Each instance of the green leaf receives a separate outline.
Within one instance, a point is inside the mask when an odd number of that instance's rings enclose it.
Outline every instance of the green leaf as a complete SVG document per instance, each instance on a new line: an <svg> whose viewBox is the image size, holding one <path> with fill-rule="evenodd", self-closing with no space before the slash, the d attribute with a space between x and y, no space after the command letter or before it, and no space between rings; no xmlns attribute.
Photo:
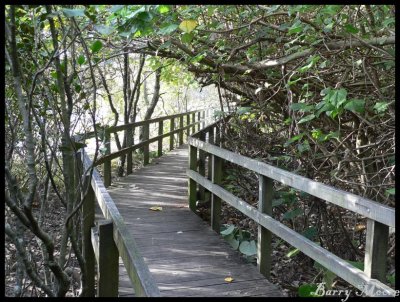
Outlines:
<svg viewBox="0 0 400 302"><path fill-rule="evenodd" d="M288 34L292 34L300 32L303 30L303 26L300 20L296 20L296 21L288 30Z"/></svg>
<svg viewBox="0 0 400 302"><path fill-rule="evenodd" d="M355 34L359 32L360 31L351 24L346 24L344 27L346 31L350 33Z"/></svg>
<svg viewBox="0 0 400 302"><path fill-rule="evenodd" d="M182 35L181 40L184 43L190 43L192 41L193 37L193 35L189 33L186 33Z"/></svg>
<svg viewBox="0 0 400 302"><path fill-rule="evenodd" d="M250 241L243 241L240 243L239 250L242 253L248 256L251 256L257 254L257 248L256 244L254 240Z"/></svg>
<svg viewBox="0 0 400 302"><path fill-rule="evenodd" d="M283 216L283 219L290 220L288 219L292 219L303 214L303 211L299 208L297 208L291 211L286 212Z"/></svg>
<svg viewBox="0 0 400 302"><path fill-rule="evenodd" d="M241 243L237 240L233 238L229 238L228 240L227 238L227 242L231 245L234 250L237 250L240 244Z"/></svg>
<svg viewBox="0 0 400 302"><path fill-rule="evenodd" d="M85 63L85 59L84 55L80 55L77 60L78 64L81 65Z"/></svg>
<svg viewBox="0 0 400 302"><path fill-rule="evenodd" d="M312 115L309 115L305 117L304 117L301 119L300 120L298 123L299 124L307 122L313 120L316 116L314 114L310 114Z"/></svg>
<svg viewBox="0 0 400 302"><path fill-rule="evenodd" d="M246 114L246 113L250 112L252 108L250 107L238 107L236 111L237 114L240 115Z"/></svg>
<svg viewBox="0 0 400 302"><path fill-rule="evenodd" d="M355 267L361 270L362 271L364 271L364 263L359 261L355 261L345 260L349 263Z"/></svg>
<svg viewBox="0 0 400 302"><path fill-rule="evenodd" d="M393 287L395 284L395 274L391 274L393 275L387 275L387 279Z"/></svg>
<svg viewBox="0 0 400 302"><path fill-rule="evenodd" d="M395 195L395 188L389 188L391 189L387 189L385 192L386 195Z"/></svg>
<svg viewBox="0 0 400 302"><path fill-rule="evenodd" d="M388 107L388 103L386 102L377 102L374 106L373 108L377 113L381 113L386 111Z"/></svg>
<svg viewBox="0 0 400 302"><path fill-rule="evenodd" d="M302 133L300 134L295 136L289 139L284 145L285 147L294 142L298 140L302 139L305 134L306 133Z"/></svg>
<svg viewBox="0 0 400 302"><path fill-rule="evenodd" d="M103 46L103 45L101 41L98 40L94 42L91 46L92 53L95 53L99 51Z"/></svg>
<svg viewBox="0 0 400 302"><path fill-rule="evenodd" d="M63 8L62 11L65 15L67 17L72 17L85 16L84 9L71 9Z"/></svg>
<svg viewBox="0 0 400 302"><path fill-rule="evenodd" d="M158 32L158 33L163 35L167 35L171 33L177 29L178 27L178 25L176 24L169 24L165 26L160 28Z"/></svg>
<svg viewBox="0 0 400 302"><path fill-rule="evenodd" d="M77 142L73 142L75 149L78 150L87 146L85 143Z"/></svg>
<svg viewBox="0 0 400 302"><path fill-rule="evenodd" d="M332 90L334 89L329 90L328 94L322 99L328 102L334 106L335 108L339 108L342 104L346 102L347 92L347 90L343 88L342 88L338 90Z"/></svg>
<svg viewBox="0 0 400 302"><path fill-rule="evenodd" d="M235 226L233 225L229 225L225 230L220 232L220 234L225 236L229 235L235 231Z"/></svg>
<svg viewBox="0 0 400 302"><path fill-rule="evenodd" d="M185 20L180 23L179 28L186 33L190 33L195 29L197 25L197 21L193 20Z"/></svg>
<svg viewBox="0 0 400 302"><path fill-rule="evenodd" d="M390 18L388 18L382 22L382 24L384 27L388 27L389 24L395 23L395 19L392 17Z"/></svg>
<svg viewBox="0 0 400 302"><path fill-rule="evenodd" d="M318 231L316 227L309 227L309 228L304 231L303 231L302 235L306 237L307 239L312 240L313 240L318 233Z"/></svg>
<svg viewBox="0 0 400 302"><path fill-rule="evenodd" d="M170 11L170 9L168 5L159 5L158 9L159 13L164 14Z"/></svg>
<svg viewBox="0 0 400 302"><path fill-rule="evenodd" d="M328 289L332 289L332 286L334 282L334 279L338 276L331 271L326 269L324 272L323 276L323 280L326 284L326 288Z"/></svg>
<svg viewBox="0 0 400 302"><path fill-rule="evenodd" d="M352 99L344 106L344 110L345 109L355 112L362 113L364 112L365 100L359 99Z"/></svg>
<svg viewBox="0 0 400 302"><path fill-rule="evenodd" d="M296 255L300 252L300 250L296 248L297 249L293 249L286 254L286 257L290 258Z"/></svg>
<svg viewBox="0 0 400 302"><path fill-rule="evenodd" d="M298 289L298 293L299 297L320 297L320 295L314 293L317 291L318 286L315 284L302 284Z"/></svg>
<svg viewBox="0 0 400 302"><path fill-rule="evenodd" d="M94 28L96 31L103 35L110 35L114 30L114 28L109 26L103 25L95 25Z"/></svg>
<svg viewBox="0 0 400 302"><path fill-rule="evenodd" d="M290 108L294 111L308 112L312 110L315 107L312 105L308 105L305 103L292 103L290 106Z"/></svg>
<svg viewBox="0 0 400 302"><path fill-rule="evenodd" d="M52 71L50 74L53 79L57 79L57 72L56 71Z"/></svg>

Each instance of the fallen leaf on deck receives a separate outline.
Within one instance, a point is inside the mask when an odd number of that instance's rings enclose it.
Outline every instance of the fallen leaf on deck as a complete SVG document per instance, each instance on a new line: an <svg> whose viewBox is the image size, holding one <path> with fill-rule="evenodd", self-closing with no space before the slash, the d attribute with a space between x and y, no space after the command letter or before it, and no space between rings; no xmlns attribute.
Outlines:
<svg viewBox="0 0 400 302"><path fill-rule="evenodd" d="M182 231L178 231L177 234L182 234L183 232Z"/></svg>
<svg viewBox="0 0 400 302"><path fill-rule="evenodd" d="M162 211L162 207L150 207L149 210L156 211Z"/></svg>
<svg viewBox="0 0 400 302"><path fill-rule="evenodd" d="M234 279L231 277L226 277L224 280L229 283L231 283Z"/></svg>

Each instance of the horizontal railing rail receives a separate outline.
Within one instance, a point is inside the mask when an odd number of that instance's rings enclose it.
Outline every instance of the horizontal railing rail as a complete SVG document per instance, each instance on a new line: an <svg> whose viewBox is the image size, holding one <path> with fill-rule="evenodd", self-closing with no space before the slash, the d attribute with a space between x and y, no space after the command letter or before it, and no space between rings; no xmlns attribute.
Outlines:
<svg viewBox="0 0 400 302"><path fill-rule="evenodd" d="M219 147L221 140L221 122L216 122L189 137L189 168L187 172L189 179L189 207L195 212L197 197L204 198L204 190L211 191L211 226L218 233L220 229L221 201L228 203L259 224L258 237L258 248L257 259L259 270L268 278L271 265L271 233L276 235L354 286L362 287L364 294L371 296L395 296L396 292L384 283L386 279L386 265L389 227L395 228L395 209L356 195L332 187L275 167L271 165L244 156ZM364 265L364 271L360 270L349 263L272 218L273 181L274 180L366 217L367 221L366 247ZM259 201L257 209L221 187L222 175L222 161L228 161L257 173L259 177ZM209 174L205 176L204 169L206 156L209 156Z"/></svg>

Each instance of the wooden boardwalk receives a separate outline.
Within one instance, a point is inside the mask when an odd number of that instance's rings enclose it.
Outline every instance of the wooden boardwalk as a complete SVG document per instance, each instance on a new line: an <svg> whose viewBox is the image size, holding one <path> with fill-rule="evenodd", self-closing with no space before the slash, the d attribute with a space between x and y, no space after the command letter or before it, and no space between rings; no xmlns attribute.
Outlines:
<svg viewBox="0 0 400 302"><path fill-rule="evenodd" d="M140 252L154 277L158 285L162 296L201 296L205 297L218 296L284 296L278 287L270 283L258 272L257 267L244 261L240 256L238 252L234 250L200 218L188 209L187 186L188 180L185 172L188 164L187 145L183 145L179 148L169 152L133 174L115 181L109 188L109 192L136 242ZM122 263L120 269L119 296L133 296L133 290L128 276ZM149 211L149 207L162 207L162 211ZM234 280L231 284L223 280L230 275Z"/></svg>

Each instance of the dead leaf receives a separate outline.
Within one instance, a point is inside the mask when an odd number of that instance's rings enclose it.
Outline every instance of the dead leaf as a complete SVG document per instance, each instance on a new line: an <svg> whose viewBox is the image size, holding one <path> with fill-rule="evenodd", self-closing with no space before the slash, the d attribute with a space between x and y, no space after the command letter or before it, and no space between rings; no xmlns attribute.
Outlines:
<svg viewBox="0 0 400 302"><path fill-rule="evenodd" d="M231 283L234 279L231 277L226 277L224 280L229 283Z"/></svg>
<svg viewBox="0 0 400 302"><path fill-rule="evenodd" d="M156 206L154 207L150 207L149 210L156 211L162 211L162 207L158 207Z"/></svg>
<svg viewBox="0 0 400 302"><path fill-rule="evenodd" d="M354 229L355 229L356 232L360 232L366 229L366 225L364 224L357 224Z"/></svg>

